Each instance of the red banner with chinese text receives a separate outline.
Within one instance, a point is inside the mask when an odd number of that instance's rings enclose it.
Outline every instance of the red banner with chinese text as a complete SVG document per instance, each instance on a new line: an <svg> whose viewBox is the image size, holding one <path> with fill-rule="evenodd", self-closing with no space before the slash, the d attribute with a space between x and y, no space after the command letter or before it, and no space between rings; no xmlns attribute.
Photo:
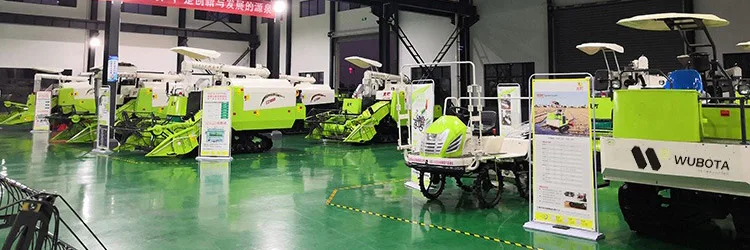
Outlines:
<svg viewBox="0 0 750 250"><path fill-rule="evenodd" d="M178 8L201 10L215 12L236 14L269 18L273 18L275 16L272 3L268 1L258 0L121 0L125 3L130 3Z"/></svg>

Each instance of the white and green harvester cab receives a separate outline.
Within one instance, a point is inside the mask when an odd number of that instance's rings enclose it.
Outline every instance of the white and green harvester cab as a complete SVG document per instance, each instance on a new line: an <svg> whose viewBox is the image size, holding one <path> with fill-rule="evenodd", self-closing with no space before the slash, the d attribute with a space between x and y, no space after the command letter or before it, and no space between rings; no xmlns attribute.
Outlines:
<svg viewBox="0 0 750 250"><path fill-rule="evenodd" d="M478 199L481 206L486 208L493 207L499 203L504 184L503 171L510 171L514 177L513 181L521 196L528 199L528 188L530 141L526 136L513 137L498 130L500 122L497 113L493 111L485 111L482 100L495 98L482 97L481 87L477 85L469 85L469 97L457 98L453 97L445 99L445 106L454 105L450 108L446 108L442 116L436 120L425 129L419 141L413 144L401 142L399 148L403 150L406 165L419 173L418 181L421 193L429 199L437 199L444 190L447 177L455 178L457 185L467 191L471 191ZM463 181L468 178L474 179L472 185L465 185ZM517 99L530 99L525 96ZM411 133L409 138L417 136Z"/></svg>

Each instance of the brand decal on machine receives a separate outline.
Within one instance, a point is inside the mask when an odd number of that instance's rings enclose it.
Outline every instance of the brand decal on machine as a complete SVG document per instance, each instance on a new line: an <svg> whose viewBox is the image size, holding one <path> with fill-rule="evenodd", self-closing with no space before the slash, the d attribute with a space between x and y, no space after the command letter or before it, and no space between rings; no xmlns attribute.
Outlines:
<svg viewBox="0 0 750 250"><path fill-rule="evenodd" d="M315 102L321 99L322 98L326 97L326 95L322 94L316 94L311 97L311 102Z"/></svg>
<svg viewBox="0 0 750 250"><path fill-rule="evenodd" d="M280 98L284 98L284 96L277 93L270 93L272 94L268 94L262 98L261 102L261 106L265 106L275 102Z"/></svg>
<svg viewBox="0 0 750 250"><path fill-rule="evenodd" d="M730 169L729 161L700 157L680 155L673 155L665 150L662 159L673 160L676 166L682 166L700 168L711 170L722 170L729 171ZM634 146L631 150L635 161L639 169L645 169L649 164L654 171L658 171L663 166L656 152L653 148L648 148L644 151L638 146Z"/></svg>
<svg viewBox="0 0 750 250"><path fill-rule="evenodd" d="M639 146L636 146L631 149L634 158L639 169L645 169L650 163L651 167L654 171L657 171L661 168L661 164L655 151L653 148L648 148L644 153Z"/></svg>

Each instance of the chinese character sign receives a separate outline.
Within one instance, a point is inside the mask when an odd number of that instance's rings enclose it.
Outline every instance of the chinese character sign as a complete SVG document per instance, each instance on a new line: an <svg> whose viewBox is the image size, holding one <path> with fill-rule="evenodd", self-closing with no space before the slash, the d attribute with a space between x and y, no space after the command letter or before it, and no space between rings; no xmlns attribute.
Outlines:
<svg viewBox="0 0 750 250"><path fill-rule="evenodd" d="M150 5L199 10L253 16L268 18L274 18L275 15L271 1L257 0L123 0L124 3L130 3Z"/></svg>

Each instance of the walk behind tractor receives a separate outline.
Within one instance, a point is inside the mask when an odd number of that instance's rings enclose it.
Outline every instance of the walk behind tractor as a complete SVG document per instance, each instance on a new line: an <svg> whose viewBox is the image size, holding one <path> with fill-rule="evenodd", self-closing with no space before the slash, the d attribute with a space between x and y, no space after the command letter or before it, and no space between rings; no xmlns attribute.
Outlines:
<svg viewBox="0 0 750 250"><path fill-rule="evenodd" d="M232 154L264 152L272 148L272 139L266 134L276 130L282 130L292 128L296 120L304 119L306 113L305 106L301 103L297 103L296 90L287 80L279 79L266 79L271 74L267 69L260 67L252 68L197 61L184 61L182 67L182 74L188 82L192 82L194 71L204 70L212 73L211 86L230 86L232 93L231 109L232 113ZM140 146L125 149L140 149L149 151L145 156L152 157L177 156L189 154L197 150L199 143L202 110L200 110L200 92L191 92L184 104L186 108L186 117L181 121L158 124L133 134L126 139L120 147L136 144ZM171 50L184 55L197 55L207 51L199 49L183 47L176 47ZM194 109L196 113L190 115Z"/></svg>
<svg viewBox="0 0 750 250"><path fill-rule="evenodd" d="M658 31L677 31L684 36L689 32L704 33L708 44L693 44L685 39L689 54L678 58L686 68L670 72L669 79L662 89L615 90L613 94L613 126L612 137L601 137L601 161L605 178L624 182L619 191L619 204L625 220L633 231L650 234L660 234L671 232L686 233L693 230L702 233L716 232L716 220L732 220L736 233L736 239L742 249L750 246L750 172L746 171L750 163L750 149L747 145L747 128L748 119L746 107L750 90L748 82L729 75L717 60L715 46L707 28L727 26L729 22L714 15L700 14L666 13L637 16L618 21L619 25L641 30ZM698 48L709 48L714 54L699 51Z"/></svg>
<svg viewBox="0 0 750 250"><path fill-rule="evenodd" d="M493 207L499 203L504 187L504 171L512 172L513 182L522 198L529 199L528 181L529 173L530 142L527 136L529 131L508 131L501 133L497 132L499 120L498 115L495 111L485 111L481 100L496 99L500 98L483 97L480 86L473 84L468 86L469 96L460 98L450 97L445 100L445 106L450 108L445 109L444 114L427 127L421 140L415 144L400 144L399 148L404 151L404 158L407 166L419 172L419 185L421 193L430 200L437 199L445 189L446 179L452 177L463 191L472 192L482 207L487 208ZM518 130L529 129L528 124L512 128ZM513 98L509 97L501 97L505 99L529 100L528 97ZM472 185L467 185L462 181L466 179L473 179ZM473 66L472 62L461 62Z"/></svg>
<svg viewBox="0 0 750 250"><path fill-rule="evenodd" d="M335 110L314 114L306 119L307 123L311 130L306 138L318 140L325 139L359 144L373 142L396 142L399 132L397 117L407 111L396 107L404 107L404 92L407 80L400 76L376 71L383 65L376 61L360 57L349 57L345 59L356 66L367 70L364 74L362 82L357 88L351 98L344 98L341 110Z"/></svg>

